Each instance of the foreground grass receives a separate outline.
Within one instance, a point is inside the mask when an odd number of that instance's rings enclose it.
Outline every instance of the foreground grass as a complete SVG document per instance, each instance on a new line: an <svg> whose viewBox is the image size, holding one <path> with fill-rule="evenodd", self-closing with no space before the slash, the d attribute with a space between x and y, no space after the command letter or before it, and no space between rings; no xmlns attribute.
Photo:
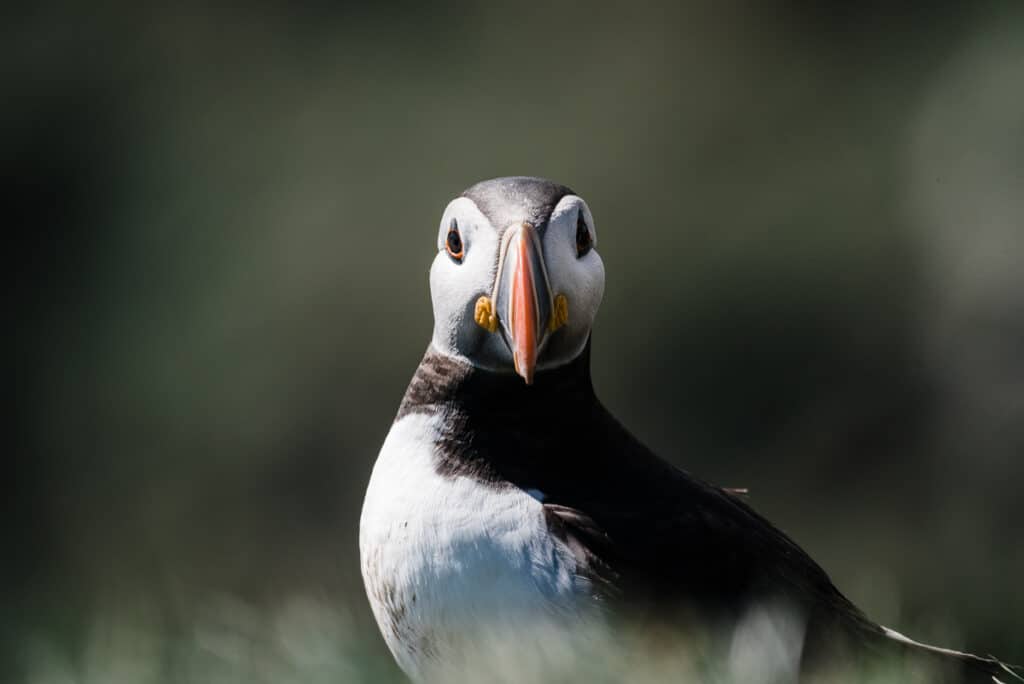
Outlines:
<svg viewBox="0 0 1024 684"><path fill-rule="evenodd" d="M44 632L26 633L17 641L16 656L26 684L127 684L272 682L282 684L405 682L374 628L348 610L322 598L296 597L271 610L220 594L200 604L174 610L140 601L104 607L85 625L76 639L56 639ZM713 684L775 684L794 680L802 636L799 625L775 614L757 614L732 636L724 650L697 635L687 639L654 639L620 630L570 635L555 633L540 636L540 646L525 654L498 639L488 645L486 657L444 674L443 681L540 682L706 682ZM857 671L837 673L827 681L873 684L932 681L928 674L892 663Z"/></svg>

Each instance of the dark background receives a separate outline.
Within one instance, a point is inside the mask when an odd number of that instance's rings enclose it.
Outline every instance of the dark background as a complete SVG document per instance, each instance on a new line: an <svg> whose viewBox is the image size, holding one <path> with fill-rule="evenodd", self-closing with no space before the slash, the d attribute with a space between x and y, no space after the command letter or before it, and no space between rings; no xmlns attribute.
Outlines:
<svg viewBox="0 0 1024 684"><path fill-rule="evenodd" d="M594 334L594 381L605 402L643 440L682 467L725 485L750 487L752 504L796 538L872 616L916 637L1024 661L1024 303L1024 6L1017 2L920 3L895 13L887 4L729 3L482 5L454 2L438 4L260 6L241 11L45 4L3 12L0 129L8 233L7 382L12 391L9 464L3 487L3 679L101 681L213 680L244 665L282 682L267 652L333 654L347 680L395 675L361 593L356 542L359 509L370 468L432 329L427 280L440 212L449 199L478 179L511 174L543 175L572 186L594 210L608 288Z"/></svg>

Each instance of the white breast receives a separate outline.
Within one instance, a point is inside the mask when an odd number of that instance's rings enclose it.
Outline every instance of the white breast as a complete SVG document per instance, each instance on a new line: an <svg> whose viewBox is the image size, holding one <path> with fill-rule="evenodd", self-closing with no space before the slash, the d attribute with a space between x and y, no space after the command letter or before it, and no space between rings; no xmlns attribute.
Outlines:
<svg viewBox="0 0 1024 684"><path fill-rule="evenodd" d="M478 658L492 645L532 647L523 640L541 641L585 618L590 622L596 610L589 581L577 572L576 560L567 546L547 532L542 504L531 495L513 487L496 488L467 477L440 476L434 470L434 451L439 417L409 413L394 424L379 454L365 499L360 526L361 567L367 593L379 627L400 666L415 680L431 679L445 670L460 669L469 657Z"/></svg>

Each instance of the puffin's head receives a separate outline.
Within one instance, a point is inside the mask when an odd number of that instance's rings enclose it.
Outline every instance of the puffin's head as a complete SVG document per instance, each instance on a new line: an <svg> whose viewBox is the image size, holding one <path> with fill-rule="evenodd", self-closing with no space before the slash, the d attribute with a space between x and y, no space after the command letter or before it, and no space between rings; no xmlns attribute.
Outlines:
<svg viewBox="0 0 1024 684"><path fill-rule="evenodd" d="M585 202L566 187L540 178L510 177L480 182L449 203L441 218L437 245L439 250L431 268L430 281L435 321L433 344L440 352L467 359L475 366L497 371L515 371L530 385L536 370L561 366L575 359L585 347L604 290L604 266L595 249L596 235L592 216Z"/></svg>

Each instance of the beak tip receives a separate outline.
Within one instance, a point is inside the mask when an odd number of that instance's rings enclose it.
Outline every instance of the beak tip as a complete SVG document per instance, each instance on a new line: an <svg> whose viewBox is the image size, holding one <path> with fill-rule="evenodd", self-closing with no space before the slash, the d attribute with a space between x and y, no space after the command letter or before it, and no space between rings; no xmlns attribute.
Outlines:
<svg viewBox="0 0 1024 684"><path fill-rule="evenodd" d="M534 377L534 368L532 363L521 363L518 354L515 354L513 359L515 372L523 378L525 384L532 385Z"/></svg>

